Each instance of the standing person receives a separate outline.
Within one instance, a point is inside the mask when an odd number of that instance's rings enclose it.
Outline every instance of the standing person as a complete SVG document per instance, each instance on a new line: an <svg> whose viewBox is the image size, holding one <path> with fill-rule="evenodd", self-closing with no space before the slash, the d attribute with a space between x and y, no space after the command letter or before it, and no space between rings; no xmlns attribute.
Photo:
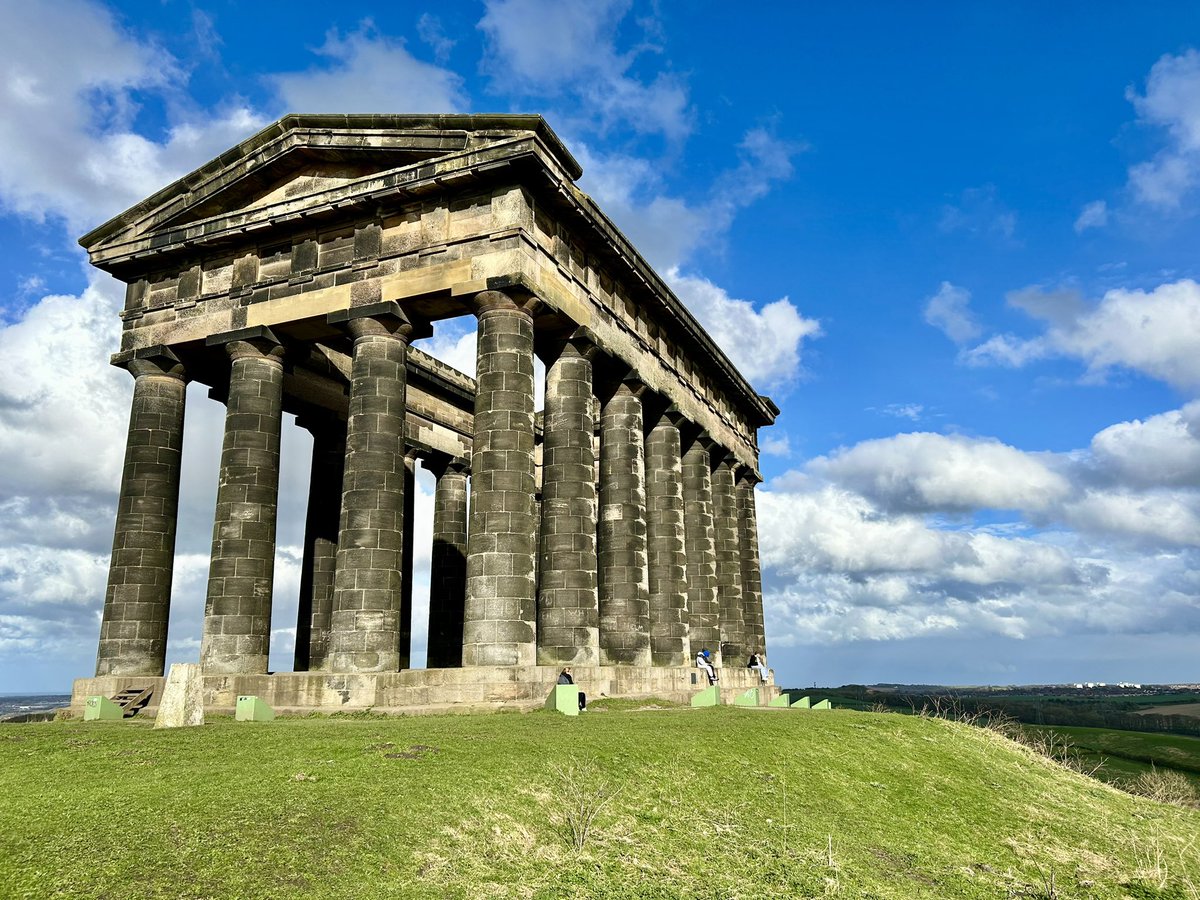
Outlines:
<svg viewBox="0 0 1200 900"><path fill-rule="evenodd" d="M747 663L747 667L753 669L757 669L760 675L761 682L765 684L768 681L769 671L765 663L765 656L758 652L752 652Z"/></svg>
<svg viewBox="0 0 1200 900"><path fill-rule="evenodd" d="M571 667L565 667L558 677L557 684L562 685L574 685ZM578 707L580 712L586 711L586 696L584 692L578 691Z"/></svg>
<svg viewBox="0 0 1200 900"><path fill-rule="evenodd" d="M696 666L706 672L710 686L719 680L712 665L710 654L707 648L703 648L697 653L696 660Z"/></svg>

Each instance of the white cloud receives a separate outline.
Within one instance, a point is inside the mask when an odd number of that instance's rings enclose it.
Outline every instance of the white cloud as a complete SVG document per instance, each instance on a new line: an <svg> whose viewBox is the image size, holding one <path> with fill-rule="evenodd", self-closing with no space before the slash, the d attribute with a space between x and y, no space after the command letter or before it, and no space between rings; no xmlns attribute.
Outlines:
<svg viewBox="0 0 1200 900"><path fill-rule="evenodd" d="M1167 209L1178 207L1186 194L1194 187L1200 167L1200 52L1190 49L1179 55L1165 55L1156 62L1149 73L1144 94L1139 94L1132 86L1126 90L1126 98L1133 104L1141 124L1166 130L1166 145L1152 159L1130 166L1129 182L1135 196L1141 202Z"/></svg>
<svg viewBox="0 0 1200 900"><path fill-rule="evenodd" d="M914 422L918 421L922 418L924 411L924 405L915 403L908 403L902 404L894 403L877 410L873 407L870 409L891 417L908 419Z"/></svg>
<svg viewBox="0 0 1200 900"><path fill-rule="evenodd" d="M811 461L808 468L815 473L851 487L891 509L921 511L973 509L977 508L1043 510L1067 495L1070 487L1066 479L1034 456L996 441L927 433L909 433L883 439L870 440Z"/></svg>
<svg viewBox="0 0 1200 900"><path fill-rule="evenodd" d="M669 72L660 72L643 81L630 72L644 54L659 52L657 47L645 41L625 51L617 50L617 28L631 7L627 0L492 0L478 26L488 38L489 54L484 66L499 89L512 94L551 99L560 105L561 118L577 128L604 131L616 126L643 133L658 133L677 141L692 130L687 90L682 81Z"/></svg>
<svg viewBox="0 0 1200 900"><path fill-rule="evenodd" d="M699 320L705 329L749 381L765 388L782 387L795 380L801 373L801 351L803 340L821 335L820 326L816 320L804 318L787 298L774 301L757 310L751 302L732 298L726 291L704 278L684 275L673 269L665 273L667 282Z"/></svg>
<svg viewBox="0 0 1200 900"><path fill-rule="evenodd" d="M461 111L467 106L461 77L449 70L417 59L408 51L403 40L380 34L367 21L360 30L343 37L336 30L328 32L325 43L315 52L332 63L330 67L314 67L302 72L275 75L267 78L275 87L288 112L330 113L390 112L395 113L436 113Z"/></svg>
<svg viewBox="0 0 1200 900"><path fill-rule="evenodd" d="M970 292L943 280L937 293L928 298L924 310L925 322L942 330L953 342L961 344L973 339L981 333L981 329L969 307L971 296Z"/></svg>
<svg viewBox="0 0 1200 900"><path fill-rule="evenodd" d="M1021 308L1048 322L1045 334L1026 340L1007 335L996 336L962 354L963 361L972 365L1000 364L1018 367L1047 356L1057 355L1077 358L1086 365L1089 380L1102 380L1111 368L1128 368L1185 390L1200 390L1200 285L1187 279L1162 285L1150 291L1119 289L1109 290L1098 304L1089 308L1080 303L1071 309L1060 299L1072 292L1058 292L1059 301L1037 306L1030 298L1039 288L1029 288L1017 293L1025 299Z"/></svg>
<svg viewBox="0 0 1200 900"><path fill-rule="evenodd" d="M1077 235L1090 228L1102 228L1106 226L1108 221L1108 212L1107 203L1101 199L1087 204L1083 207L1073 226Z"/></svg>
<svg viewBox="0 0 1200 900"><path fill-rule="evenodd" d="M760 454L784 457L791 456L791 449L789 436L782 432L777 435L768 431L764 436L760 436L759 441Z"/></svg>
<svg viewBox="0 0 1200 900"><path fill-rule="evenodd" d="M1095 464L1108 480L1141 487L1164 486L1194 487L1200 484L1200 401L1194 401L1180 409L1138 420L1111 425L1094 436L1091 443L1091 453Z"/></svg>
<svg viewBox="0 0 1200 900"><path fill-rule="evenodd" d="M256 114L238 105L202 121L176 121L161 141L150 140L130 129L137 108L133 92L142 91L166 97L177 91L187 78L169 54L153 43L141 41L121 29L105 7L80 0L65 0L51 4L21 4L7 8L0 52L4 90L0 90L0 117L6 124L0 132L0 202L11 211L40 220L47 216L62 216L73 231L93 227L249 134L262 121Z"/></svg>

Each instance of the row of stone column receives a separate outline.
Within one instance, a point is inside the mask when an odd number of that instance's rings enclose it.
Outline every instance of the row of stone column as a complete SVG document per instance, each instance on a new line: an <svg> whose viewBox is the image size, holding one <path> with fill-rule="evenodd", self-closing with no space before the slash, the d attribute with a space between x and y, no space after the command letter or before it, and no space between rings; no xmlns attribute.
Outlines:
<svg viewBox="0 0 1200 900"><path fill-rule="evenodd" d="M479 335L469 526L465 519L466 472L449 461L432 461L437 481L428 665L683 664L700 645L741 655L763 643L752 479L735 479L732 459L710 459L711 444L670 410L660 411L646 434L642 387L634 380L600 384L599 461L593 441L594 347L581 339L564 340L547 368L541 516L535 502L532 310L500 292L476 296ZM353 336L349 418L345 429L314 426L314 452L296 666L341 671L394 671L407 665L411 616L411 464L404 447L406 353L414 329L395 303L381 303L330 316ZM230 375L201 656L207 672L267 672L282 412L283 346L267 328L209 338L229 353ZM173 559L186 376L176 357L163 350L141 354L128 364L136 379L127 450L96 674L160 674L163 668Z"/></svg>

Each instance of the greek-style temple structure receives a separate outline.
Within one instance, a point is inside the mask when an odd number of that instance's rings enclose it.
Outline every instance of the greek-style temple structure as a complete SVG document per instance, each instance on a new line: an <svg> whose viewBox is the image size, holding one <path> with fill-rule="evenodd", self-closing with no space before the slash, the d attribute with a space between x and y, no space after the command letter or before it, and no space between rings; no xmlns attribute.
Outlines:
<svg viewBox="0 0 1200 900"><path fill-rule="evenodd" d="M227 406L200 657L206 702L229 709L238 694L254 694L281 709L483 707L539 704L564 664L592 694L683 697L698 690L693 654L709 647L731 690L758 685L744 661L765 643L755 512L758 428L772 424L779 409L753 390L671 291L576 182L582 169L539 115L289 115L82 238L92 263L127 284L121 345L112 362L134 376L132 407L95 677L77 681L75 698L163 682L174 558L186 385L198 381ZM293 673L268 673L281 435L285 411L313 435L313 450ZM427 669L411 669L414 469L419 464L436 476ZM413 347L443 321L464 315L477 320L477 370L474 380ZM535 413L535 354L545 365L545 410Z"/></svg>

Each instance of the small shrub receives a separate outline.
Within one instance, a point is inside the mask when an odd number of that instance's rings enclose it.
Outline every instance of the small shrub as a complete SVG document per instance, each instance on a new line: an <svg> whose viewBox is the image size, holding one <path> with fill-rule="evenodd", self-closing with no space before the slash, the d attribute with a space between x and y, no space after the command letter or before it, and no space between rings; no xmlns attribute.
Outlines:
<svg viewBox="0 0 1200 900"><path fill-rule="evenodd" d="M559 801L558 808L552 818L575 851L582 850L593 830L597 817L615 798L620 792L620 786L594 776L598 767L585 760L571 762L564 766L555 764L551 767L555 777L555 792Z"/></svg>
<svg viewBox="0 0 1200 900"><path fill-rule="evenodd" d="M1127 792L1160 802L1188 808L1200 807L1200 793L1188 777L1173 769L1159 770L1152 765L1151 770L1126 781L1119 785Z"/></svg>

